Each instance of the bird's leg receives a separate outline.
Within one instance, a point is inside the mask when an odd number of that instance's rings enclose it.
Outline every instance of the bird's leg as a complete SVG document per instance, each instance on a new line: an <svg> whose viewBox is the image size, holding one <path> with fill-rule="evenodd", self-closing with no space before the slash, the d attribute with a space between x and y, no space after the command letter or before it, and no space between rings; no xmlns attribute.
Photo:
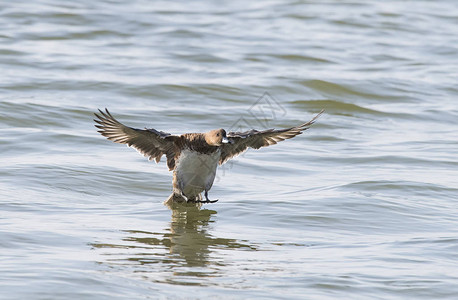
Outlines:
<svg viewBox="0 0 458 300"><path fill-rule="evenodd" d="M218 199L214 200L209 200L208 197L208 192L209 191L205 190L205 199L207 200L201 200L198 202L205 203L214 203L218 201Z"/></svg>
<svg viewBox="0 0 458 300"><path fill-rule="evenodd" d="M193 198L189 198L186 196L185 196L183 192L180 192L181 196L182 196L186 203L195 203L194 199Z"/></svg>

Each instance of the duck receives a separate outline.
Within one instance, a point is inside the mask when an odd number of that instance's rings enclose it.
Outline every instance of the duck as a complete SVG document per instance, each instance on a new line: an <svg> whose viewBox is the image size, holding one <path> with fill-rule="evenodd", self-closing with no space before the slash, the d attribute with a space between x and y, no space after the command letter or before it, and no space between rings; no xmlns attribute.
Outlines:
<svg viewBox="0 0 458 300"><path fill-rule="evenodd" d="M151 128L140 129L127 126L119 122L105 107L105 111L98 109L99 113L95 113L95 126L100 134L113 142L123 144L133 148L149 159L158 163L165 154L168 169L173 172L172 193L168 200L173 202L200 203L214 203L219 200L209 200L208 193L212 187L216 174L217 166L223 164L234 157L244 152L249 148L256 149L276 144L281 141L295 137L311 127L324 110L321 111L309 121L297 126L284 129L251 130L242 132L226 132L225 128L216 129L203 133L187 133L179 135L174 135ZM201 197L204 192L205 200Z"/></svg>

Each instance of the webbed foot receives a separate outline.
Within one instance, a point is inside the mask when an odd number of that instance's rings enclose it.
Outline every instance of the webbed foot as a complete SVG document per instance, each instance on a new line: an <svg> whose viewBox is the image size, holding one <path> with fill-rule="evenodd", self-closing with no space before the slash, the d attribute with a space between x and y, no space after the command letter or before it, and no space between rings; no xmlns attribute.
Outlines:
<svg viewBox="0 0 458 300"><path fill-rule="evenodd" d="M205 200L197 200L194 202L201 203L214 203L218 201L220 199L212 200L207 199Z"/></svg>
<svg viewBox="0 0 458 300"><path fill-rule="evenodd" d="M214 200L210 200L208 197L208 191L205 191L205 199L207 200L199 200L199 203L214 203L218 201L219 199Z"/></svg>

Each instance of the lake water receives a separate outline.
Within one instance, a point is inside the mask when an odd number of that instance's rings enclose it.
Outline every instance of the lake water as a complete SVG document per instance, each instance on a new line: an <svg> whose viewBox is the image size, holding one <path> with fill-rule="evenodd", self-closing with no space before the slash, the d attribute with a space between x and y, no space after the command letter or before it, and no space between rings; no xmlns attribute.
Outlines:
<svg viewBox="0 0 458 300"><path fill-rule="evenodd" d="M2 1L0 10L0 299L458 299L458 10L456 1L233 1L227 4L217 1L38 1ZM94 128L93 112L106 107L122 122L133 127L149 127L176 134L217 129L286 128L307 121L324 107L326 111L312 128L296 138L268 148L248 151L220 168L209 197L220 202L196 207L169 208L162 203L170 194L172 177L163 161L156 165L129 148L106 140Z"/></svg>

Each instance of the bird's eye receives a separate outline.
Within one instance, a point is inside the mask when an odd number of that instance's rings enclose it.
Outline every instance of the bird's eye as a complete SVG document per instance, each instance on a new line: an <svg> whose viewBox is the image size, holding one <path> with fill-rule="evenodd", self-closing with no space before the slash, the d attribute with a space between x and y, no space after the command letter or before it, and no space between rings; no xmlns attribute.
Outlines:
<svg viewBox="0 0 458 300"><path fill-rule="evenodd" d="M220 136L219 132L217 135L218 136Z"/></svg>

